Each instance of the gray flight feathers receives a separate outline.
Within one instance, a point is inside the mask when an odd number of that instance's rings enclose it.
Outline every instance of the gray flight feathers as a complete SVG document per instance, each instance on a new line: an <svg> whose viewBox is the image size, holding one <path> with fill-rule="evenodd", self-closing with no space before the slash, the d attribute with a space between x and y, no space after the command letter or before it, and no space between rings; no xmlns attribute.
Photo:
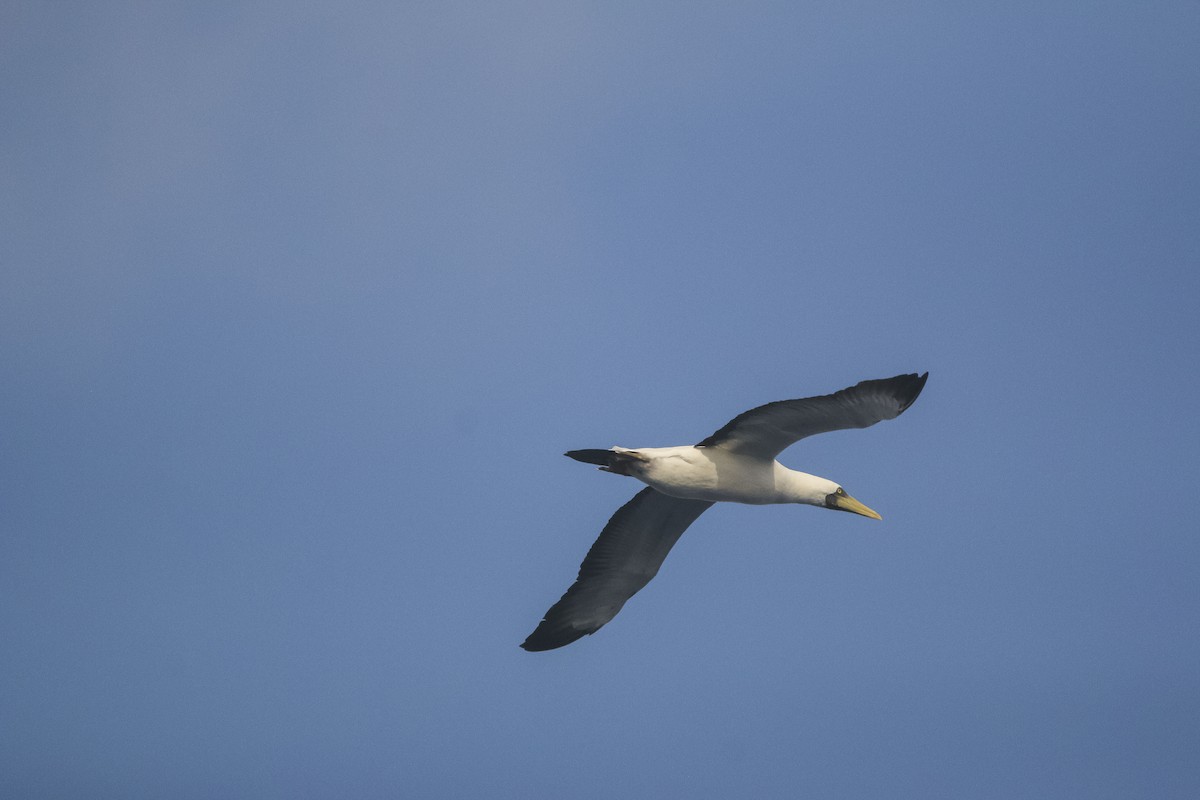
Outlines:
<svg viewBox="0 0 1200 800"><path fill-rule="evenodd" d="M773 459L789 446L802 438L830 431L866 427L897 417L913 403L925 385L928 372L921 375L907 374L885 379L864 381L832 394L800 399L772 402L740 414L716 432L699 443L700 447L721 447L747 455Z"/></svg>
<svg viewBox="0 0 1200 800"><path fill-rule="evenodd" d="M625 602L653 578L672 547L689 525L711 506L712 502L668 497L651 488L644 488L614 514L583 560L577 579L558 602L548 610L543 620L521 646L528 651L541 651L561 647L597 630L617 614Z"/></svg>

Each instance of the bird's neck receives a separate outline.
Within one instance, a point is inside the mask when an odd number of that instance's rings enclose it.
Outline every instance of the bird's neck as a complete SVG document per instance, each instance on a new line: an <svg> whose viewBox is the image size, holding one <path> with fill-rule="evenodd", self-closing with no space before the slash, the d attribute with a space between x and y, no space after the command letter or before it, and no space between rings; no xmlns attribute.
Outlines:
<svg viewBox="0 0 1200 800"><path fill-rule="evenodd" d="M793 470L776 463L776 484L788 498L792 502L823 506L827 496L837 490L838 484L825 478Z"/></svg>

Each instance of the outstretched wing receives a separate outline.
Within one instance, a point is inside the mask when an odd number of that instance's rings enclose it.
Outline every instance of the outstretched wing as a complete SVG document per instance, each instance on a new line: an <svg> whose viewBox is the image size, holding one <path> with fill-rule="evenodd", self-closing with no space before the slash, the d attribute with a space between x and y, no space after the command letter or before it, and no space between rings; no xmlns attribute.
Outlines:
<svg viewBox="0 0 1200 800"><path fill-rule="evenodd" d="M920 393L928 377L927 371L924 375L908 374L886 379L864 381L832 394L808 398L773 402L742 413L696 446L719 447L751 457L773 459L790 445L805 437L834 430L867 427L881 421L895 418L912 404Z"/></svg>
<svg viewBox="0 0 1200 800"><path fill-rule="evenodd" d="M613 515L583 560L577 579L558 602L549 609L540 624L521 646L528 651L542 651L561 647L597 630L613 618L629 598L645 586L656 574L671 548L682 534L713 502L675 498L646 487Z"/></svg>

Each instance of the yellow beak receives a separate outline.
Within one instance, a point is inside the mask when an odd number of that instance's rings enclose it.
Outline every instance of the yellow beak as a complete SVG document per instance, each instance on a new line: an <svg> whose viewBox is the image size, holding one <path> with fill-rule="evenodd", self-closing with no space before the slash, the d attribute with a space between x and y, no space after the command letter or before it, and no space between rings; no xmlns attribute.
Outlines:
<svg viewBox="0 0 1200 800"><path fill-rule="evenodd" d="M835 501L836 506L842 510L848 511L878 520L882 519L881 515L847 494L841 494L836 496Z"/></svg>

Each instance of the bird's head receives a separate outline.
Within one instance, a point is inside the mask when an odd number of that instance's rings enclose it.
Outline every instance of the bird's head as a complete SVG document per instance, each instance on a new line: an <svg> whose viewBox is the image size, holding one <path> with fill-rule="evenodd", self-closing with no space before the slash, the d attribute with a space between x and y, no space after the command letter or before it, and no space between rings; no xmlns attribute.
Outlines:
<svg viewBox="0 0 1200 800"><path fill-rule="evenodd" d="M785 474L781 481L785 482L794 502L826 507L831 509L851 512L875 519L883 519L880 515L851 496L839 485L833 481L814 475L781 468L779 471Z"/></svg>
<svg viewBox="0 0 1200 800"><path fill-rule="evenodd" d="M851 496L842 488L842 487L837 486L835 490L825 495L824 506L831 509L851 512L874 519L881 520L882 516Z"/></svg>

